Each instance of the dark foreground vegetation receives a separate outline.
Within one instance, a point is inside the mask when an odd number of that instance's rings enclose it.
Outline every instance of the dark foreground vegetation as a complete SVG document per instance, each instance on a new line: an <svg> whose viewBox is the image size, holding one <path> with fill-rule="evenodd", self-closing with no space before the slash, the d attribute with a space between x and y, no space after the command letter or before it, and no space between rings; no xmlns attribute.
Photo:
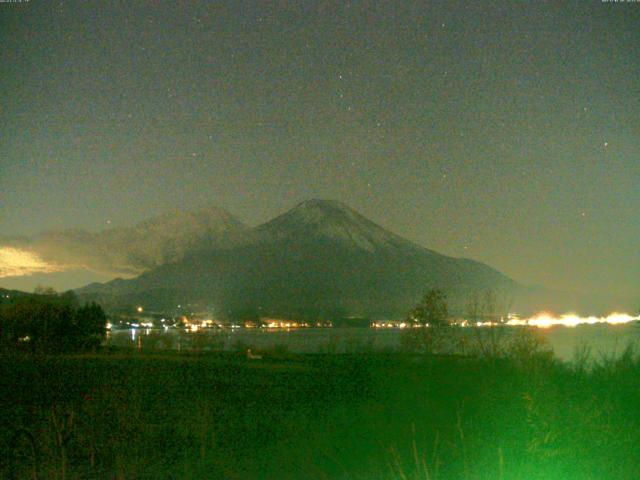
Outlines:
<svg viewBox="0 0 640 480"><path fill-rule="evenodd" d="M92 351L98 349L105 337L107 320L103 309L95 303L81 304L72 291L58 294L51 289L38 288L33 295L22 292L0 293L0 352L5 354L27 352L34 354L49 354Z"/></svg>
<svg viewBox="0 0 640 480"><path fill-rule="evenodd" d="M525 350L504 356L435 356L399 354L295 355L267 351L261 360L251 360L240 354L191 354L114 351L97 354L42 356L28 354L6 355L0 358L1 477L6 478L76 479L587 479L636 479L640 470L640 360L630 351L617 360L600 361L586 369L584 364L564 365L544 355Z"/></svg>

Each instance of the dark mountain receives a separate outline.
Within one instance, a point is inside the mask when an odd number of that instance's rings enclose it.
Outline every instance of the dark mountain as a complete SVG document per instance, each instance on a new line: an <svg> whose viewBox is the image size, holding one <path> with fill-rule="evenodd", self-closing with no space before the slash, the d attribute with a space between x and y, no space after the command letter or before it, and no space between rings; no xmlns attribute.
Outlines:
<svg viewBox="0 0 640 480"><path fill-rule="evenodd" d="M223 248L215 246L192 253L179 260L156 267L134 279L90 285L78 291L84 297L98 300L110 307L141 304L154 309L172 309L178 304L189 303L212 309L219 314L293 316L299 317L338 316L402 317L429 287L446 288L453 303L461 305L471 291L491 288L509 292L519 288L516 283L490 267L472 260L448 257L414 244L386 230L339 202L312 200L300 204L290 211L248 232Z"/></svg>

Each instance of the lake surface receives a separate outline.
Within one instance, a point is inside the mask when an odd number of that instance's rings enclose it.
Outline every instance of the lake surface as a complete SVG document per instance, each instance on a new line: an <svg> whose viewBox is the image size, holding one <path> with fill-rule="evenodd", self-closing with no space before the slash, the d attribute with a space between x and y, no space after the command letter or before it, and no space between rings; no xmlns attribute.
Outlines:
<svg viewBox="0 0 640 480"><path fill-rule="evenodd" d="M255 351L278 349L294 353L355 353L359 352L393 350L399 348L402 329L392 328L375 329L371 328L303 328L290 330L256 328L252 329L213 329L192 333L177 329L139 329L113 330L108 334L107 345L126 346L147 349L197 350L201 351L220 350L231 351L251 348ZM586 346L590 348L592 357L598 358L603 355L607 356L620 354L629 343L636 344L640 341L640 322L633 322L622 325L599 324L595 325L580 325L572 328L561 326L545 329L536 329L536 332L548 342L557 357L563 360L572 360L576 349ZM476 334L473 328L465 328L463 334L472 343ZM516 332L518 328L504 327L506 336ZM479 329L484 334L489 327Z"/></svg>

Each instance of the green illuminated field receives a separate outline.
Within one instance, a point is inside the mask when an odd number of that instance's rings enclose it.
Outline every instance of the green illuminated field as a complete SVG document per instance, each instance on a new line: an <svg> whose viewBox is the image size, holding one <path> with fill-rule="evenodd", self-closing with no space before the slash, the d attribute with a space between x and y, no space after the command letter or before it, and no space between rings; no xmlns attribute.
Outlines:
<svg viewBox="0 0 640 480"><path fill-rule="evenodd" d="M169 353L151 355L124 352L99 355L44 357L18 356L1 358L0 370L2 477L33 478L35 468L39 478L198 479L563 479L633 479L640 470L640 361L632 355L600 363L591 370L560 364L543 356L496 360L455 357L424 357L395 354L337 355L293 355L273 353L253 362L237 354L184 355Z"/></svg>

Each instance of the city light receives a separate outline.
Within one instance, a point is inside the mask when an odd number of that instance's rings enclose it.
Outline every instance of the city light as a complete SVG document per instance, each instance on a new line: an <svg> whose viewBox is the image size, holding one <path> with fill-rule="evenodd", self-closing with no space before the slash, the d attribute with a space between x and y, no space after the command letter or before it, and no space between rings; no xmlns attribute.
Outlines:
<svg viewBox="0 0 640 480"><path fill-rule="evenodd" d="M632 316L626 313L614 312L604 317L591 316L581 317L575 314L566 314L558 316L545 312L541 312L529 318L521 319L512 314L509 314L506 321L501 321L495 320L472 322L466 319L455 320L454 324L461 327L485 327L508 326L529 326L539 328L550 328L556 326L562 326L572 328L581 325L593 325L598 324L621 325L636 321L640 321L640 316ZM371 323L371 327L376 328L386 328L429 327L429 323L424 325L417 323L409 324L409 323L394 321L375 321Z"/></svg>
<svg viewBox="0 0 640 480"><path fill-rule="evenodd" d="M511 318L505 324L512 326L534 326L540 328L549 328L555 326L575 327L579 325L609 324L614 325L625 324L631 322L640 320L640 316L635 317L625 313L614 312L605 317L594 317L596 316L583 317L573 314L567 314L557 317L545 312L536 315L528 319L523 319Z"/></svg>

